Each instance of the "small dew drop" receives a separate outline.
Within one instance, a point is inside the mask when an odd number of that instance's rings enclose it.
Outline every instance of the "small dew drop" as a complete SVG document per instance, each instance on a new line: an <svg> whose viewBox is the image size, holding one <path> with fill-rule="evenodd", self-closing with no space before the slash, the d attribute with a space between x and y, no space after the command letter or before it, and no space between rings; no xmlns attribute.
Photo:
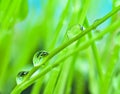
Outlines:
<svg viewBox="0 0 120 94"><path fill-rule="evenodd" d="M97 19L93 22L94 24L99 23L100 20L101 22L101 19ZM97 27L94 27L95 30Z"/></svg>
<svg viewBox="0 0 120 94"><path fill-rule="evenodd" d="M94 32L95 36L99 35L101 31L97 29L93 31L96 31ZM99 40L100 40L104 37L102 36L100 36L96 39Z"/></svg>
<svg viewBox="0 0 120 94"><path fill-rule="evenodd" d="M67 30L67 35L68 39L72 38L81 33L82 33L82 32L85 28L79 24L75 24L77 25L74 25L70 28Z"/></svg>
<svg viewBox="0 0 120 94"><path fill-rule="evenodd" d="M17 85L18 84L20 84L23 80L25 76L30 72L27 71L23 71L19 72L16 78Z"/></svg>
<svg viewBox="0 0 120 94"><path fill-rule="evenodd" d="M93 22L95 23L99 22L101 19L97 19Z"/></svg>
<svg viewBox="0 0 120 94"><path fill-rule="evenodd" d="M33 57L33 65L36 66L41 65L39 64L43 61L44 57L48 56L49 53L46 51L38 51L38 53L37 51Z"/></svg>
<svg viewBox="0 0 120 94"><path fill-rule="evenodd" d="M115 43L120 46L120 32L118 32L115 37Z"/></svg>

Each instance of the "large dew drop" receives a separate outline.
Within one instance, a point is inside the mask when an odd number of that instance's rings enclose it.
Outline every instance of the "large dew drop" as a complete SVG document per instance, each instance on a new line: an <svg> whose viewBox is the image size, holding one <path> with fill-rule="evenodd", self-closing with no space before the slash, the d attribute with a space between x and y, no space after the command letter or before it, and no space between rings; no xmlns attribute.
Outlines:
<svg viewBox="0 0 120 94"><path fill-rule="evenodd" d="M19 72L16 78L17 85L18 84L19 84L23 81L24 77L28 74L28 71L23 71Z"/></svg>
<svg viewBox="0 0 120 94"><path fill-rule="evenodd" d="M47 51L39 51L37 52L36 52L33 58L33 65L36 66L41 65L39 64L43 61L44 57L45 57L49 54L48 53Z"/></svg>
<svg viewBox="0 0 120 94"><path fill-rule="evenodd" d="M67 30L67 35L68 39L72 38L81 33L82 33L82 32L84 29L84 27L79 24L75 24L77 25L73 25L72 27Z"/></svg>

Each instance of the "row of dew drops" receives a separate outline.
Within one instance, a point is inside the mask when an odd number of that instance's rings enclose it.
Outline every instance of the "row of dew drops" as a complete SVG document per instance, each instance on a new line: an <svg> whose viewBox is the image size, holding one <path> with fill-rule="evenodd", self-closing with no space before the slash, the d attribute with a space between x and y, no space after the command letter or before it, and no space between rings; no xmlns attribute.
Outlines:
<svg viewBox="0 0 120 94"><path fill-rule="evenodd" d="M33 64L34 66L38 66L43 60L46 56L48 56L49 53L47 51L41 50L43 51L39 51L34 54L33 59ZM19 84L23 82L21 81L23 81L25 76L30 72L28 71L22 71L18 73L16 79L16 83Z"/></svg>
<svg viewBox="0 0 120 94"><path fill-rule="evenodd" d="M75 36L80 33L81 33L81 30L82 32L84 28L79 24L74 24L76 25L70 26L72 27L67 29L69 30L67 30L65 36L67 36L67 39L73 38ZM50 54L46 51L45 50L41 50L41 51L36 52L33 57L33 66L37 66L41 64L40 63L44 60L45 57L49 55ZM16 83L18 84L22 83L22 82L27 74L30 72L28 71L20 71L17 75L16 79Z"/></svg>
<svg viewBox="0 0 120 94"><path fill-rule="evenodd" d="M70 39L83 32L85 29L82 25L78 24L76 24L74 25L69 28L68 29L66 32L65 36L67 36L67 39ZM33 59L33 65L36 66L40 65L40 64L44 59L45 57L49 55L49 53L47 51L43 50L41 51L39 51L34 54ZM22 71L18 73L16 79L16 83L19 84L23 82L21 81L23 81L25 76L30 72L28 71ZM120 44L120 42L117 41L120 41L120 32L118 32L116 39L118 39L114 41L116 41L119 46Z"/></svg>

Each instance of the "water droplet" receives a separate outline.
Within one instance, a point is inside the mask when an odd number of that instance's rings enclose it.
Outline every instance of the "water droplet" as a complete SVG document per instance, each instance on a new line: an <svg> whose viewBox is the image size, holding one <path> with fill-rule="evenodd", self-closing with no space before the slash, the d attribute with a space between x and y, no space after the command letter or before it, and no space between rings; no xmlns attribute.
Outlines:
<svg viewBox="0 0 120 94"><path fill-rule="evenodd" d="M36 52L33 58L33 65L36 66L40 65L40 64L44 58L45 57L49 54L47 51L39 51L37 52Z"/></svg>
<svg viewBox="0 0 120 94"><path fill-rule="evenodd" d="M84 27L79 24L75 24L77 25L73 25L72 27L67 30L67 35L68 39L72 38L81 33L82 33L82 32L84 29Z"/></svg>
<svg viewBox="0 0 120 94"><path fill-rule="evenodd" d="M118 32L115 37L115 43L120 46L120 32Z"/></svg>
<svg viewBox="0 0 120 94"><path fill-rule="evenodd" d="M97 29L95 29L94 32L95 36L99 35L101 31ZM104 37L102 36L100 36L96 39L99 40L100 40Z"/></svg>
<svg viewBox="0 0 120 94"><path fill-rule="evenodd" d="M97 19L93 22L95 23L99 22L101 19Z"/></svg>
<svg viewBox="0 0 120 94"><path fill-rule="evenodd" d="M93 22L94 24L99 23L100 20L101 22L101 19L97 19ZM94 29L98 28L96 27L92 28Z"/></svg>
<svg viewBox="0 0 120 94"><path fill-rule="evenodd" d="M30 72L27 71L23 71L19 72L16 78L17 85L18 84L20 84L23 80L25 76Z"/></svg>

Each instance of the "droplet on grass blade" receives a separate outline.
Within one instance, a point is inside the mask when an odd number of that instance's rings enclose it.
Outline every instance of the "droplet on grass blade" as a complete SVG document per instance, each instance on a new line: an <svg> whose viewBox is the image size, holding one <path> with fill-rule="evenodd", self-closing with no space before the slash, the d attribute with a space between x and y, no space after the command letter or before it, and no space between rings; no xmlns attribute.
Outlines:
<svg viewBox="0 0 120 94"><path fill-rule="evenodd" d="M102 20L100 19L96 19L96 21L95 19L93 23L95 24L100 22ZM94 29L98 28L94 26L94 28L92 29Z"/></svg>
<svg viewBox="0 0 120 94"><path fill-rule="evenodd" d="M101 19L99 19L101 18L97 19L93 22L95 23L99 22Z"/></svg>
<svg viewBox="0 0 120 94"><path fill-rule="evenodd" d="M73 25L72 27L67 30L67 35L68 39L72 38L81 33L82 33L82 32L84 29L84 27L79 24L75 24L77 25Z"/></svg>
<svg viewBox="0 0 120 94"><path fill-rule="evenodd" d="M94 32L95 36L99 35L101 31L97 29L95 29ZM102 36L100 36L96 39L99 40L100 40L104 37Z"/></svg>
<svg viewBox="0 0 120 94"><path fill-rule="evenodd" d="M44 57L45 57L49 54L48 53L47 51L39 51L37 52L36 52L33 58L33 65L36 66L41 65L39 64L43 61Z"/></svg>
<svg viewBox="0 0 120 94"><path fill-rule="evenodd" d="M20 84L23 80L25 76L30 72L27 71L23 71L19 72L16 78L17 85L18 84Z"/></svg>
<svg viewBox="0 0 120 94"><path fill-rule="evenodd" d="M115 43L120 46L120 32L118 32L115 37Z"/></svg>

